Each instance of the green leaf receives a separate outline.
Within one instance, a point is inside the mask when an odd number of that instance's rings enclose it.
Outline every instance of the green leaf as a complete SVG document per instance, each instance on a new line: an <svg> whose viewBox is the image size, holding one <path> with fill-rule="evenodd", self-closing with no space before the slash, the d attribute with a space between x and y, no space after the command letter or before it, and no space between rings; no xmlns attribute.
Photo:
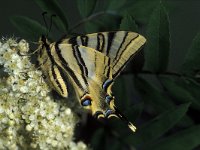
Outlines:
<svg viewBox="0 0 200 150"><path fill-rule="evenodd" d="M93 148L97 150L101 150L103 148L100 146L104 144L105 135L104 137L104 130L100 128L100 129L97 130L94 134L91 139L91 142L90 142Z"/></svg>
<svg viewBox="0 0 200 150"><path fill-rule="evenodd" d="M181 80L173 78L174 77L164 76L160 76L160 78L167 91L171 96L173 99L179 102L192 102L191 107L196 108L194 109L200 110L200 102L197 97L196 99L192 93L192 91L190 88L189 90L185 88L184 87L182 82L184 82L184 81L182 78Z"/></svg>
<svg viewBox="0 0 200 150"><path fill-rule="evenodd" d="M141 147L145 147L148 144L154 141L158 138L162 136L164 134L175 125L179 122L182 117L183 119L183 117L187 111L189 106L188 102L187 104L183 104L172 109L169 109L164 113L155 118L142 127L138 127L138 129L136 133L132 135L125 137L125 140L123 141L126 141L131 144L132 144L141 149Z"/></svg>
<svg viewBox="0 0 200 150"><path fill-rule="evenodd" d="M160 0L152 0L154 1L146 0L136 0L133 4L133 1L132 0L128 0L126 4L125 3L125 8L120 10L123 12L121 13L127 13L134 17L134 18L137 22L145 24L146 23L147 23L154 9L158 4Z"/></svg>
<svg viewBox="0 0 200 150"><path fill-rule="evenodd" d="M34 0L41 9L51 15L54 14L57 16L53 19L53 21L59 30L64 31L62 32L66 32L68 29L68 22L65 14L63 10L59 4L58 1L54 0Z"/></svg>
<svg viewBox="0 0 200 150"><path fill-rule="evenodd" d="M114 0L111 0L107 1L107 10L112 11L117 11L115 12L119 11L124 10L122 9L125 4L126 4L126 0L122 0L118 1Z"/></svg>
<svg viewBox="0 0 200 150"><path fill-rule="evenodd" d="M190 116L186 114L177 124L176 126L182 128L190 127L194 125L195 123L195 122Z"/></svg>
<svg viewBox="0 0 200 150"><path fill-rule="evenodd" d="M136 120L136 119L140 118L141 115L143 111L144 107L144 103L138 103L134 105L127 106L127 110L126 108L125 113L129 120L130 121L134 123Z"/></svg>
<svg viewBox="0 0 200 150"><path fill-rule="evenodd" d="M200 95L200 91L199 93L200 89L200 85L199 82L196 81L192 79L189 78L184 80L179 81L179 84L183 86L187 91L190 91L194 98L195 97L197 99L199 99Z"/></svg>
<svg viewBox="0 0 200 150"><path fill-rule="evenodd" d="M166 138L163 139L158 143L148 147L147 150L151 149L154 150L192 150L196 148L196 147L200 145L200 139L199 141L200 133L200 125L196 125L188 129L186 129Z"/></svg>
<svg viewBox="0 0 200 150"><path fill-rule="evenodd" d="M135 22L135 21L131 15L126 14L123 18L120 25L120 30L131 31L136 31L134 32L138 31L138 28Z"/></svg>
<svg viewBox="0 0 200 150"><path fill-rule="evenodd" d="M144 53L145 55L145 61L144 68L151 71L156 72L161 72L165 71L168 65L168 61L170 46L170 42L169 25L169 21L167 13L161 2L160 5L155 9L150 18L149 23L147 29L147 45Z"/></svg>
<svg viewBox="0 0 200 150"><path fill-rule="evenodd" d="M85 18L92 14L92 13L94 10L96 3L97 0L77 0L77 3L80 14L82 17L83 18Z"/></svg>
<svg viewBox="0 0 200 150"><path fill-rule="evenodd" d="M174 107L174 103L167 97L164 94L160 89L152 85L146 80L144 78L137 76L139 77L135 78L135 86L136 90L140 93L141 96L143 101L144 101L147 106L149 104L154 107L153 108L154 111L162 112L170 108L172 108Z"/></svg>
<svg viewBox="0 0 200 150"><path fill-rule="evenodd" d="M12 16L10 19L11 23L25 36L28 38L33 39L34 39L34 40L39 38L42 34L46 34L46 28L44 27L39 23L38 22L27 17L21 16Z"/></svg>
<svg viewBox="0 0 200 150"><path fill-rule="evenodd" d="M186 56L185 58L182 66L181 69L182 72L187 74L194 75L198 72L200 71L200 58L199 60L200 56L200 33L198 33L194 39L192 43L192 44L188 50L187 54L186 52Z"/></svg>
<svg viewBox="0 0 200 150"><path fill-rule="evenodd" d="M121 22L121 17L111 14L107 13L102 13L100 16L96 17L93 18L90 22L88 21L86 25L85 23L85 27L86 33L96 32L105 31L113 31L118 29L119 28L120 20Z"/></svg>
<svg viewBox="0 0 200 150"><path fill-rule="evenodd" d="M120 76L114 84L113 89L113 94L114 94L116 99L115 100L116 106L122 109L126 109L128 105L129 107L130 103L130 100L127 95L127 88L125 82L126 78L124 76Z"/></svg>
<svg viewBox="0 0 200 150"><path fill-rule="evenodd" d="M147 111L151 114L153 113L154 114L156 110L158 113L163 112L169 109L175 108L175 105L170 97L165 93L161 89L161 88L155 86L156 81L152 82L154 83L146 82L148 81L140 77L139 77L135 79L135 84L136 88L139 92L141 96L143 101L145 102L146 110ZM178 126L182 127L186 127L190 126L194 124L193 120L187 115L186 114L178 124Z"/></svg>
<svg viewBox="0 0 200 150"><path fill-rule="evenodd" d="M121 142L108 136L106 137L105 150L121 150L122 148L123 147Z"/></svg>
<svg viewBox="0 0 200 150"><path fill-rule="evenodd" d="M86 33L94 33L100 31L100 25L94 21L88 21L90 22L86 22L84 25L84 26Z"/></svg>

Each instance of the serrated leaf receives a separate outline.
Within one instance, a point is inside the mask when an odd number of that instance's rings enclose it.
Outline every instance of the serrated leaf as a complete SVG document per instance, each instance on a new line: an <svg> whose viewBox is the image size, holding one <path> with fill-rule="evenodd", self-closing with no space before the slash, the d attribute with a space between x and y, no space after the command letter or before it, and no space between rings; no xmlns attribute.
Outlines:
<svg viewBox="0 0 200 150"><path fill-rule="evenodd" d="M184 86L179 84L179 82L184 82L183 78L182 81L177 81L180 79L176 79L172 77L164 76L160 76L160 78L163 84L167 90L167 91L174 99L175 100L179 102L192 102L191 107L195 108L196 109L200 110L200 101L196 98L193 96L191 89L189 90L184 88Z"/></svg>
<svg viewBox="0 0 200 150"><path fill-rule="evenodd" d="M77 3L80 14L82 17L83 18L85 18L89 16L94 11L96 3L97 0L77 0Z"/></svg>
<svg viewBox="0 0 200 150"><path fill-rule="evenodd" d="M168 61L170 46L170 42L169 25L169 21L167 13L161 2L160 5L155 9L150 18L149 23L147 29L147 35L146 37L148 42L147 43L146 48L144 52L145 56L145 60L144 69L149 70L155 72L162 72L166 70L168 65Z"/></svg>
<svg viewBox="0 0 200 150"><path fill-rule="evenodd" d="M137 148L141 149L158 138L160 137L180 121L181 117L182 119L183 117L187 111L189 106L188 102L187 104L183 104L173 109L169 109L164 113L155 118L142 127L138 127L138 129L136 133L132 135L125 138L125 141L136 146Z"/></svg>
<svg viewBox="0 0 200 150"><path fill-rule="evenodd" d="M12 16L10 19L11 23L25 36L31 39L38 39L42 34L46 34L46 28L36 21L27 17L21 16Z"/></svg>
<svg viewBox="0 0 200 150"><path fill-rule="evenodd" d="M187 74L194 75L200 71L200 58L199 60L200 56L200 33L198 33L194 39L187 53L182 66L181 69L182 72Z"/></svg>
<svg viewBox="0 0 200 150"><path fill-rule="evenodd" d="M120 30L130 31L134 31L137 32L138 31L138 27L135 22L134 18L130 15L126 14L121 21L120 28Z"/></svg>
<svg viewBox="0 0 200 150"><path fill-rule="evenodd" d="M65 14L63 10L59 4L58 1L54 0L47 0L49 1L43 0L34 0L39 7L44 11L51 15L54 14L57 16L53 19L53 21L59 30L64 31L62 32L66 32L68 29L68 22Z"/></svg>
<svg viewBox="0 0 200 150"><path fill-rule="evenodd" d="M154 150L191 150L195 148L200 145L200 139L199 141L200 133L200 125L196 125L188 129L186 129L164 139L163 139L158 143L148 147L147 150L151 149Z"/></svg>

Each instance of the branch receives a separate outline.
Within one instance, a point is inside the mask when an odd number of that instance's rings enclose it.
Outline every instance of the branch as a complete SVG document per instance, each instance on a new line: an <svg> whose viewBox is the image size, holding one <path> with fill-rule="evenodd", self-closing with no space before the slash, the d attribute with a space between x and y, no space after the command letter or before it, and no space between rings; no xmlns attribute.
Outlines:
<svg viewBox="0 0 200 150"><path fill-rule="evenodd" d="M77 28L83 24L84 24L89 21L101 16L104 15L109 14L107 15L119 16L116 12L112 11L101 11L96 13L95 13L82 20L73 26L73 27L68 30L68 35L70 33Z"/></svg>

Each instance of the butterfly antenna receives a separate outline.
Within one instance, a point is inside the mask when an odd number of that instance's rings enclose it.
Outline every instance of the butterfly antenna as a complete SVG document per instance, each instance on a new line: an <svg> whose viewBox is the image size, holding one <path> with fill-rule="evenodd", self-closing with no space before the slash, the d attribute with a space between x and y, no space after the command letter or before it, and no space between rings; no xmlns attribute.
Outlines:
<svg viewBox="0 0 200 150"><path fill-rule="evenodd" d="M134 132L136 131L136 127L122 114L117 107L114 106L116 116L122 120L125 124L127 124L130 129Z"/></svg>
<svg viewBox="0 0 200 150"><path fill-rule="evenodd" d="M47 14L47 12L43 12L42 14L43 20L47 31L48 27L45 15ZM48 33L48 31L45 32Z"/></svg>
<svg viewBox="0 0 200 150"><path fill-rule="evenodd" d="M57 15L53 14L51 16L50 22L50 26L48 32L48 34L51 30L53 22L53 17L57 17L55 16Z"/></svg>

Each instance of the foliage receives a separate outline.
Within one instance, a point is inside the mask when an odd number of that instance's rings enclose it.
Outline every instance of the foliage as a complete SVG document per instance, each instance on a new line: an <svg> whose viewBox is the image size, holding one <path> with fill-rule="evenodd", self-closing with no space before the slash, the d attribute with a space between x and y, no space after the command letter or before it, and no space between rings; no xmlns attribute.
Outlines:
<svg viewBox="0 0 200 150"><path fill-rule="evenodd" d="M142 150L149 149L156 149L163 150L167 149L186 150L190 150L196 148L200 145L200 140L198 140L200 133L199 123L200 103L199 99L200 97L199 68L200 60L200 34L197 34L187 53L182 66L178 69L173 71L168 70L169 58L169 53L174 50L170 49L170 24L168 14L165 3L157 0L152 1L146 0L121 0L120 2L115 0L77 0L76 4L82 20L72 27L69 27L70 20L56 0L49 0L47 3L42 0L34 0L43 11L55 14L60 17L53 22L58 29L65 33L71 34L79 29L83 33L117 30L127 30L136 31L147 37L147 43L144 49L144 62L138 62L144 64L142 68L140 64L134 68L130 65L128 70L126 70L116 82L114 86L114 92L117 99L117 106L123 110L130 120L136 122L138 130L135 134L131 133L124 125L117 120L109 120L102 123L95 120L88 119L86 125L78 126L86 132L80 132L78 137L85 140L96 150L100 149L119 150L124 150L138 149ZM14 25L25 35L29 38L35 37L32 30L28 30L30 27L38 31L37 34L44 34L44 27L38 22L29 18L20 16L16 16L10 19ZM141 33L144 29L147 33Z"/></svg>

